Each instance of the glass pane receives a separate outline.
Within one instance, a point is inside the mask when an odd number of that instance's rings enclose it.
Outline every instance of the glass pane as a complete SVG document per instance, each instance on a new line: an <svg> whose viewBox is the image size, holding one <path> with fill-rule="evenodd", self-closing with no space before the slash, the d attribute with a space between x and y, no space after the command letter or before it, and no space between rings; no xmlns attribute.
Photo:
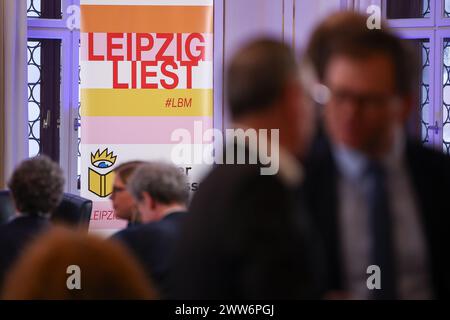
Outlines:
<svg viewBox="0 0 450 320"><path fill-rule="evenodd" d="M428 127L430 123L429 115L430 109L430 43L428 39L424 40L420 40L421 48L422 72L420 98L421 129L422 131L422 143L426 143L429 142Z"/></svg>
<svg viewBox="0 0 450 320"><path fill-rule="evenodd" d="M431 0L386 0L386 11L388 19L399 19L422 18L429 18L431 15Z"/></svg>
<svg viewBox="0 0 450 320"><path fill-rule="evenodd" d="M41 0L27 0L27 16L30 17L41 17Z"/></svg>
<svg viewBox="0 0 450 320"><path fill-rule="evenodd" d="M414 52L420 59L421 63L421 73L420 82L417 83L417 89L419 93L419 110L413 114L413 123L411 123L412 135L421 139L422 143L429 143L429 133L428 127L431 125L430 112L430 43L429 39L409 39L405 40Z"/></svg>
<svg viewBox="0 0 450 320"><path fill-rule="evenodd" d="M444 17L449 18L450 18L450 0L445 0L444 11Z"/></svg>
<svg viewBox="0 0 450 320"><path fill-rule="evenodd" d="M62 10L61 12L62 5L61 7L62 0L27 0L27 17L32 18L60 19L62 18Z"/></svg>
<svg viewBox="0 0 450 320"><path fill-rule="evenodd" d="M443 144L444 152L450 155L450 38L445 38L443 48Z"/></svg>
<svg viewBox="0 0 450 320"><path fill-rule="evenodd" d="M42 41L30 41L27 42L28 51L28 118L29 130L28 134L29 140L29 157L37 156L40 152L40 109L41 105L40 100L41 70L41 55Z"/></svg>

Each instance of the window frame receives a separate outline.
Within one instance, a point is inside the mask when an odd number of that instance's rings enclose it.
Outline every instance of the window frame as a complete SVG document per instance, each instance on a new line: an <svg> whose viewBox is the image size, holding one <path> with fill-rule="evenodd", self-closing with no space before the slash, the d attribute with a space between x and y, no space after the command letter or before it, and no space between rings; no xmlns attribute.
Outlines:
<svg viewBox="0 0 450 320"><path fill-rule="evenodd" d="M450 17L444 17L445 1L446 0L438 0L437 2L436 13L440 13L435 15L437 16L435 17L437 26L450 26Z"/></svg>
<svg viewBox="0 0 450 320"><path fill-rule="evenodd" d="M428 38L430 42L430 75L429 79L430 83L430 112L429 117L431 126L437 125L437 134L431 133L434 131L429 127L429 142L426 144L439 151L443 151L443 89L442 84L443 78L443 40L450 37L450 18L443 18L444 6L444 0L431 0L430 6L431 14L430 18L415 19L386 19L388 25L404 39L424 39ZM386 18L386 0L382 0L382 16ZM420 20L428 19L432 24L420 22Z"/></svg>
<svg viewBox="0 0 450 320"><path fill-rule="evenodd" d="M80 35L77 29L71 30L67 28L66 22L69 16L67 13L68 6L75 5L80 5L80 0L61 0L62 15L62 19L50 19L34 17L27 17L27 39L57 39L61 40L61 55L60 120L60 165L63 169L65 173L65 191L70 193L79 194L77 186L77 169L78 141L78 133L75 127L75 119L78 119L78 69L79 51L78 46Z"/></svg>
<svg viewBox="0 0 450 320"><path fill-rule="evenodd" d="M422 27L433 27L435 23L436 9L436 0L430 0L430 18L416 18L394 19L387 19L387 0L382 0L381 6L382 12L382 16L388 23L392 28L398 28L409 27L413 24L415 28Z"/></svg>
<svg viewBox="0 0 450 320"><path fill-rule="evenodd" d="M437 72L436 71L435 57L436 55L436 38L433 30L415 30L412 28L397 28L395 30L399 36L403 39L410 40L417 40L428 39L430 43L430 64L429 69L430 67L429 75L430 73L429 82L430 89L429 92L429 103L430 107L428 116L430 125L433 126L437 123L439 130L438 134L432 134L431 129L428 129L429 136L428 134L429 139L426 144L430 146L435 146L439 141L439 135L443 136L438 119L443 118L441 117L439 118L439 114L436 114L435 107L436 98L436 88L440 87L435 85Z"/></svg>

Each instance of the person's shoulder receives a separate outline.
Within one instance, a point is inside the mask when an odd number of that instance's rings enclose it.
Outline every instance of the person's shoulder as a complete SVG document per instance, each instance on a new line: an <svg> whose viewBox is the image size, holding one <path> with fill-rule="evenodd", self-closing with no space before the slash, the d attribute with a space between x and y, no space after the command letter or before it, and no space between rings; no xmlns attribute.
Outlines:
<svg viewBox="0 0 450 320"><path fill-rule="evenodd" d="M11 227L10 222L7 222L0 225L0 246L4 243L5 243L4 239L10 237L11 233Z"/></svg>
<svg viewBox="0 0 450 320"><path fill-rule="evenodd" d="M125 241L129 240L133 235L133 230L134 230L139 226L129 226L131 227L127 227L118 231L111 236L110 239L114 240Z"/></svg>
<svg viewBox="0 0 450 320"><path fill-rule="evenodd" d="M38 236L46 230L52 226L47 220L43 221L35 221L29 217L25 217L19 216L1 225L0 226L0 246L4 248L6 246L19 246L24 243Z"/></svg>
<svg viewBox="0 0 450 320"><path fill-rule="evenodd" d="M425 164L427 170L433 170L445 168L450 170L450 157L443 152L415 142L408 142L407 149L407 154L409 161L421 165L425 168Z"/></svg>
<svg viewBox="0 0 450 320"><path fill-rule="evenodd" d="M180 211L181 212L174 212L170 214L161 220L145 224L138 227L135 232L140 233L147 233L145 234L156 233L154 234L169 232L178 227L186 217L189 213Z"/></svg>
<svg viewBox="0 0 450 320"><path fill-rule="evenodd" d="M217 186L221 189L224 184L234 184L239 181L240 181L254 177L259 174L260 166L256 165L246 164L220 164L216 165L206 177L202 183L202 185Z"/></svg>
<svg viewBox="0 0 450 320"><path fill-rule="evenodd" d="M18 216L1 225L0 226L0 234L7 234L14 233L20 231L33 230L33 227L34 223L30 223L30 218L26 217Z"/></svg>

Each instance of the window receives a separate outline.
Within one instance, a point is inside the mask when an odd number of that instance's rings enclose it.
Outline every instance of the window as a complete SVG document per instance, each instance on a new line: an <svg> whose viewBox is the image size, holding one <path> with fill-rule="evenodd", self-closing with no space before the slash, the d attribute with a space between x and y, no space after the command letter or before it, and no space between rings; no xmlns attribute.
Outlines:
<svg viewBox="0 0 450 320"><path fill-rule="evenodd" d="M29 144L29 156L32 157L40 153L40 106L41 108L40 99L41 69L41 61L40 57L41 45L41 41L28 41L28 112L29 132L28 130Z"/></svg>
<svg viewBox="0 0 450 320"><path fill-rule="evenodd" d="M30 17L36 17L40 18L41 16L41 0L27 0L27 16Z"/></svg>
<svg viewBox="0 0 450 320"><path fill-rule="evenodd" d="M28 34L28 100L29 134L29 155L46 154L59 163L65 171L66 177L66 191L76 193L78 183L77 179L78 131L78 56L79 30L71 30L65 26L68 17L67 8L71 5L79 5L79 0L27 0Z"/></svg>
<svg viewBox="0 0 450 320"><path fill-rule="evenodd" d="M419 93L419 107L418 111L420 126L420 134L422 142L450 154L450 46L449 42L450 28L450 0L383 0L382 5L382 10L389 23L405 41L409 41L416 48L422 62L422 74Z"/></svg>
<svg viewBox="0 0 450 320"><path fill-rule="evenodd" d="M400 19L423 18L430 18L431 14L431 0L422 0L418 1L404 0L398 0L394 1L386 1L386 15L388 19Z"/></svg>
<svg viewBox="0 0 450 320"><path fill-rule="evenodd" d="M413 135L420 139L425 144L430 142L429 128L431 124L430 113L430 71L431 67L430 56L430 43L429 39L410 39L405 41L410 42L411 47L414 48L421 64L421 74L420 81L418 84L418 102L419 110L417 120L412 125L418 124L416 127L411 129Z"/></svg>
<svg viewBox="0 0 450 320"><path fill-rule="evenodd" d="M450 38L445 38L443 42L443 135L444 151L448 154L450 154Z"/></svg>

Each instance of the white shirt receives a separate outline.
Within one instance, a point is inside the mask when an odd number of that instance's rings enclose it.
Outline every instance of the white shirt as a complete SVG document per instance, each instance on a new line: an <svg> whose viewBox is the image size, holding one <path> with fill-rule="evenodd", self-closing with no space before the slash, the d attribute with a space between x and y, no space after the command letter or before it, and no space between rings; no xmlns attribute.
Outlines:
<svg viewBox="0 0 450 320"><path fill-rule="evenodd" d="M432 299L431 281L428 262L428 254L416 199L404 157L405 151L404 137L399 130L392 150L382 160L386 170L390 209L393 223L394 251L397 280L397 288L400 299ZM362 175L368 160L363 154L342 146L336 146L334 150L338 171L338 195L339 203L338 219L340 227L341 247L343 258L344 282L352 297L356 299L367 299L371 296L366 283L369 276L366 272L370 260L371 242L366 195L369 181ZM382 269L381 271L381 287L382 285Z"/></svg>

